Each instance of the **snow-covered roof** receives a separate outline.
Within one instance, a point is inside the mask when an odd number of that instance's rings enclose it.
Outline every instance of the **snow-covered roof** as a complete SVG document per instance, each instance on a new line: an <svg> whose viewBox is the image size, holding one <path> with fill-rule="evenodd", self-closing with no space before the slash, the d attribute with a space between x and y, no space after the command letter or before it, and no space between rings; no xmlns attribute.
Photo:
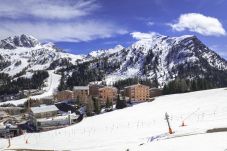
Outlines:
<svg viewBox="0 0 227 151"><path fill-rule="evenodd" d="M0 129L6 129L7 127L10 128L17 128L17 125L8 124L4 125L1 124L0 127Z"/></svg>
<svg viewBox="0 0 227 151"><path fill-rule="evenodd" d="M89 88L89 86L75 86L74 85L73 90L88 90Z"/></svg>
<svg viewBox="0 0 227 151"><path fill-rule="evenodd" d="M53 99L53 96L44 96L46 97L42 97L42 99Z"/></svg>
<svg viewBox="0 0 227 151"><path fill-rule="evenodd" d="M42 118L36 120L39 122L44 122L58 120L63 120L68 119L69 115L68 113L66 114L61 116L57 116L52 118ZM78 114L77 116L74 112L72 115L71 113L71 119L77 119L78 118Z"/></svg>
<svg viewBox="0 0 227 151"><path fill-rule="evenodd" d="M70 90L63 90L66 92L73 92Z"/></svg>
<svg viewBox="0 0 227 151"><path fill-rule="evenodd" d="M65 93L63 92L74 93L70 90L65 90L57 92L58 93Z"/></svg>
<svg viewBox="0 0 227 151"><path fill-rule="evenodd" d="M98 89L100 90L108 88L117 90L117 88L112 86L106 86Z"/></svg>
<svg viewBox="0 0 227 151"><path fill-rule="evenodd" d="M138 84L131 85L124 88L129 88L134 87L140 85L148 87L148 86L138 83Z"/></svg>
<svg viewBox="0 0 227 151"><path fill-rule="evenodd" d="M32 106L31 110L34 114L48 112L58 111L59 109L54 105L49 105L47 106L33 107Z"/></svg>

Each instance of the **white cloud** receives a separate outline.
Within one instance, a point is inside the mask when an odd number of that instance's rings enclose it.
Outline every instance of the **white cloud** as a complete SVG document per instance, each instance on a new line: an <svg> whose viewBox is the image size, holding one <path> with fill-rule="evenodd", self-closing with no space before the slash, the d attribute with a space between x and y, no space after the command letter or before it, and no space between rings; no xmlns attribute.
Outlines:
<svg viewBox="0 0 227 151"><path fill-rule="evenodd" d="M55 42L59 41L72 42L88 41L97 39L102 38L108 38L118 34L123 34L127 33L127 31L114 23L99 19L99 20L91 19L93 18L92 14L99 8L101 7L97 0L0 0L0 40L7 37L22 34L26 34L31 35L43 41L51 41Z"/></svg>
<svg viewBox="0 0 227 151"><path fill-rule="evenodd" d="M133 38L138 39L136 40L148 39L152 39L154 36L161 35L155 32L144 33L142 32L132 32L131 34Z"/></svg>
<svg viewBox="0 0 227 151"><path fill-rule="evenodd" d="M112 23L109 23L95 20L92 20L88 21L84 21L72 23L63 22L55 23L57 22L52 23L42 22L33 23L29 22L11 22L7 21L3 22L0 22L0 38L2 39L11 36L23 34L28 34L33 36L43 41L51 41L55 42L58 41L77 42L84 41L88 41L100 38L108 38L117 34L126 34L127 30L123 29Z"/></svg>
<svg viewBox="0 0 227 151"><path fill-rule="evenodd" d="M153 26L154 24L154 22L150 21L148 22L147 23L148 26Z"/></svg>
<svg viewBox="0 0 227 151"><path fill-rule="evenodd" d="M68 19L75 18L88 15L90 13L94 10L96 10L99 6L96 2L95 0L44 0L0 0L1 5L0 6L0 17L16 19L18 18L29 17L36 17L46 19Z"/></svg>
<svg viewBox="0 0 227 151"><path fill-rule="evenodd" d="M182 14L179 18L177 23L173 24L169 24L172 28L173 30L180 31L188 30L194 32L207 36L221 36L226 35L226 32L221 23L218 19L213 17L205 16L201 14L195 13L189 13L187 14Z"/></svg>

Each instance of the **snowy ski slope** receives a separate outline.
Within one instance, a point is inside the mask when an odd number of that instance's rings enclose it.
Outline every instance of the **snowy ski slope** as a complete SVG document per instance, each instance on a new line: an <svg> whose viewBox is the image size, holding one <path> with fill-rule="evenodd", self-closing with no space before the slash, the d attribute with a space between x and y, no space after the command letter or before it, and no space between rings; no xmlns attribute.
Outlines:
<svg viewBox="0 0 227 151"><path fill-rule="evenodd" d="M35 99L37 99L45 97L52 96L54 92L55 91L56 91L59 84L60 83L61 75L56 74L55 75L54 70L49 70L48 73L49 73L49 77L47 78L46 87L43 88L44 92L43 94L31 96L30 98ZM16 105L22 104L26 101L27 101L28 98L23 98L25 99L16 100L12 100L4 102L0 102L0 105L4 104L8 104L8 103Z"/></svg>
<svg viewBox="0 0 227 151"><path fill-rule="evenodd" d="M81 122L79 124L64 128L47 132L28 134L11 139L12 144L11 149L37 149L62 150L85 151L125 151L129 148L129 151L149 151L153 150L158 151L190 151L194 150L209 151L223 151L227 150L227 132L207 133L205 132L209 129L227 127L227 90L223 88L221 89L217 89L180 94L170 95L158 97L152 102L142 103L125 109L113 111L108 113L86 118ZM171 135L167 134L168 130L167 124L164 117L166 111L170 116L170 123L175 133ZM6 149L8 140L0 139L0 149ZM181 127L182 121L188 126Z"/></svg>

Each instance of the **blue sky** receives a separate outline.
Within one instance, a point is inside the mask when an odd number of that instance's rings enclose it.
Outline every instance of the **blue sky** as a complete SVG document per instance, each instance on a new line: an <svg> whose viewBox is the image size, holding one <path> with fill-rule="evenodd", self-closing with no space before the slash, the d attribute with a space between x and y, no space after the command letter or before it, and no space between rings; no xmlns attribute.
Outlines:
<svg viewBox="0 0 227 151"><path fill-rule="evenodd" d="M25 0L0 0L0 39L24 33L34 36L43 42L50 41L56 43L57 46L75 54L86 54L93 50L110 48L120 44L126 47L137 40L131 36L133 32L140 32L143 34L154 32L169 36L180 36L186 34L195 35L211 48L217 52L223 57L227 59L227 36L226 32L227 26L227 17L226 13L227 5L227 1L223 0Z"/></svg>

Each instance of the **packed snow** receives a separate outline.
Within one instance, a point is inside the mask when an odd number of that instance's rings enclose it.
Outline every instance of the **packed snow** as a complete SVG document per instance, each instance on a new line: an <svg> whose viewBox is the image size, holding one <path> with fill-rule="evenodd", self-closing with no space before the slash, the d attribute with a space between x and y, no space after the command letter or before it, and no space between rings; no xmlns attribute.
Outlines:
<svg viewBox="0 0 227 151"><path fill-rule="evenodd" d="M123 151L148 151L152 150L165 151L190 151L194 150L213 151L227 151L227 132L206 133L207 130L215 128L227 128L227 90L223 88L220 89L217 89L180 94L170 95L157 97L153 102L147 102L123 109L91 117L86 118L79 123L65 128L39 133L26 134L11 139L11 145L10 149L21 149L72 150L91 151L89 150L100 151L112 150ZM168 134L168 127L164 117L166 111L170 116L170 124L175 134ZM6 149L8 142L6 139L0 139L0 149ZM183 121L186 126L181 126Z"/></svg>

